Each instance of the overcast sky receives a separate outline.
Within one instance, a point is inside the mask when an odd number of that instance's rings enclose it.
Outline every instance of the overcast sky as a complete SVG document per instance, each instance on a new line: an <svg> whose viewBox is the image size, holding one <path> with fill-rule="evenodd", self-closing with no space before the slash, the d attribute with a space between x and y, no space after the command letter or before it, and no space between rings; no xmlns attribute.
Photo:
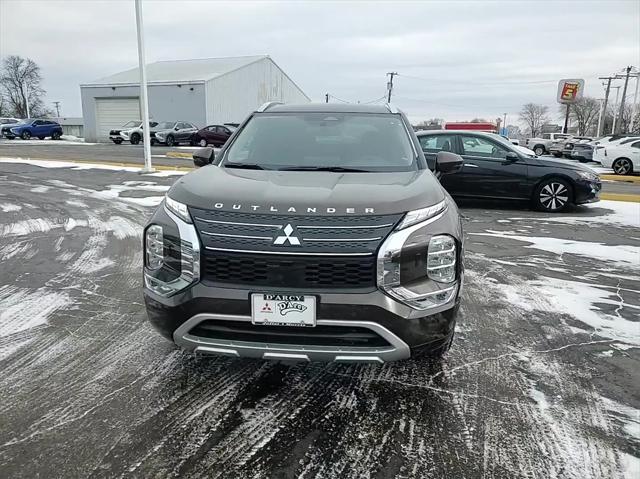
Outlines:
<svg viewBox="0 0 640 479"><path fill-rule="evenodd" d="M393 101L415 121L439 116L447 120L494 119L506 112L511 124L523 103L530 102L548 104L556 114L555 96L559 78L585 78L587 95L604 96L599 77L617 72L627 65L640 65L640 1L594 1L422 2L260 2L238 1L232 2L143 0L147 61L263 54L269 54L312 99L322 102L326 91L342 100L367 102L384 96L386 87L386 72L397 71ZM48 102L60 100L64 116L81 116L79 84L137 66L134 0L40 0L0 0L0 56L19 55L31 58L41 65Z"/></svg>

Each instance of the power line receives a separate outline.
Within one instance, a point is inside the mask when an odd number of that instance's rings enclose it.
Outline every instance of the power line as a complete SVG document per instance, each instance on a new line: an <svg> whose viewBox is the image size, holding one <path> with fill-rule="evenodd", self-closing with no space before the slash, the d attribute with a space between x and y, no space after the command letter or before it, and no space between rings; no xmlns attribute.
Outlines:
<svg viewBox="0 0 640 479"><path fill-rule="evenodd" d="M509 81L463 81L447 79L433 78L426 78L403 74L396 74L399 76L416 80L432 82L437 82L449 84L452 83L456 83L466 85L476 85L480 84L485 85L497 84L495 85L504 84L534 84L557 83L559 79L547 80L521 81L517 80Z"/></svg>
<svg viewBox="0 0 640 479"><path fill-rule="evenodd" d="M345 100L339 98L331 94L327 93L326 96L329 98L333 98L331 99L337 100L344 103L352 103L352 102Z"/></svg>

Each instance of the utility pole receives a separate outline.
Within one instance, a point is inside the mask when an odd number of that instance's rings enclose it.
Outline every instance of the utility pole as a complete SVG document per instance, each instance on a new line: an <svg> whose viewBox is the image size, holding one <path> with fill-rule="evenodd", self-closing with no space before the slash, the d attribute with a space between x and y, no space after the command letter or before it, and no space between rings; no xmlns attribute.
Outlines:
<svg viewBox="0 0 640 479"><path fill-rule="evenodd" d="M603 113L604 99L599 99L600 105L599 114L596 132L596 136L600 136L601 127L602 123Z"/></svg>
<svg viewBox="0 0 640 479"><path fill-rule="evenodd" d="M507 129L506 131L507 125L506 121L507 115L506 111L503 115L504 115L503 128L506 135L508 136Z"/></svg>
<svg viewBox="0 0 640 479"><path fill-rule="evenodd" d="M147 173L155 171L152 166L151 160L149 116L148 105L148 98L146 72L146 66L144 42L144 38L141 0L135 0L135 7L137 34L137 38L140 76L140 101L142 109L144 158L145 162L144 167L139 173Z"/></svg>
<svg viewBox="0 0 640 479"><path fill-rule="evenodd" d="M611 81L616 78L614 77L599 77L599 79L603 80L607 80L606 89L603 107L604 117L606 121L606 114L608 103L609 93L610 95ZM599 127L597 133L597 137L602 136L602 132ZM605 121L603 121L601 126L604 130L604 125Z"/></svg>
<svg viewBox="0 0 640 479"><path fill-rule="evenodd" d="M630 132L633 132L634 122L635 119L638 113L638 100L640 81L640 71L637 72L635 76L636 80L636 84L634 96L634 102L632 112L630 128Z"/></svg>
<svg viewBox="0 0 640 479"><path fill-rule="evenodd" d="M617 106L618 108L618 102L620 86L615 86L617 87L612 87L616 89L616 98L614 106L614 112L613 123L611 133L612 135L615 134L616 126L617 115L618 111Z"/></svg>
<svg viewBox="0 0 640 479"><path fill-rule="evenodd" d="M618 132L621 128L619 127L622 125L622 121L624 109L625 100L627 89L630 74L632 67L633 66L628 66L626 69L626 73L621 102L618 115L620 119L620 121L618 125Z"/></svg>
<svg viewBox="0 0 640 479"><path fill-rule="evenodd" d="M387 85L388 91L388 103L391 103L392 92L393 88L393 77L399 74L396 72L390 72L386 75L390 76L390 80Z"/></svg>
<svg viewBox="0 0 640 479"><path fill-rule="evenodd" d="M60 118L60 111L59 109L60 101L55 101L53 102L52 102L55 106L57 114L57 118Z"/></svg>
<svg viewBox="0 0 640 479"><path fill-rule="evenodd" d="M325 95L325 103L329 103L329 95L327 92Z"/></svg>
<svg viewBox="0 0 640 479"><path fill-rule="evenodd" d="M568 133L568 126L570 109L570 105L568 102L566 105L566 110L564 124L563 133L566 134Z"/></svg>

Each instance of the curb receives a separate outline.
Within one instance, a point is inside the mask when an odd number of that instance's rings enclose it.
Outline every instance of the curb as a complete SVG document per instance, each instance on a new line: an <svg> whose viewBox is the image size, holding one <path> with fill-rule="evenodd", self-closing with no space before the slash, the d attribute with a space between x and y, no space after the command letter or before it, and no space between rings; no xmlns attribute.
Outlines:
<svg viewBox="0 0 640 479"><path fill-rule="evenodd" d="M600 178L604 180L621 182L634 183L640 183L640 176L636 176L628 175L627 176L611 174L600 174Z"/></svg>
<svg viewBox="0 0 640 479"><path fill-rule="evenodd" d="M629 202L640 203L640 195L634 194L630 194L608 193L600 193L600 199L603 200L618 201Z"/></svg>
<svg viewBox="0 0 640 479"><path fill-rule="evenodd" d="M190 153L186 153L180 152L170 151L165 154L166 157L173 158L177 158L192 159L194 154Z"/></svg>

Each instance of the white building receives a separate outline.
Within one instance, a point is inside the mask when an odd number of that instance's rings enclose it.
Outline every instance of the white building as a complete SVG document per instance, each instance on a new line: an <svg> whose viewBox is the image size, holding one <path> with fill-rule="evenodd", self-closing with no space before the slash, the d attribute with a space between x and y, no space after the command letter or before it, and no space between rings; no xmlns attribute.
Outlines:
<svg viewBox="0 0 640 479"><path fill-rule="evenodd" d="M147 65L147 76L150 118L157 121L188 121L199 127L223 123L239 123L251 112L267 101L281 101L285 103L305 103L311 100L268 55L169 61L160 61ZM89 142L106 140L110 130L120 127L129 121L141 119L139 100L139 69L135 68L88 83L80 85L83 111L85 140Z"/></svg>

